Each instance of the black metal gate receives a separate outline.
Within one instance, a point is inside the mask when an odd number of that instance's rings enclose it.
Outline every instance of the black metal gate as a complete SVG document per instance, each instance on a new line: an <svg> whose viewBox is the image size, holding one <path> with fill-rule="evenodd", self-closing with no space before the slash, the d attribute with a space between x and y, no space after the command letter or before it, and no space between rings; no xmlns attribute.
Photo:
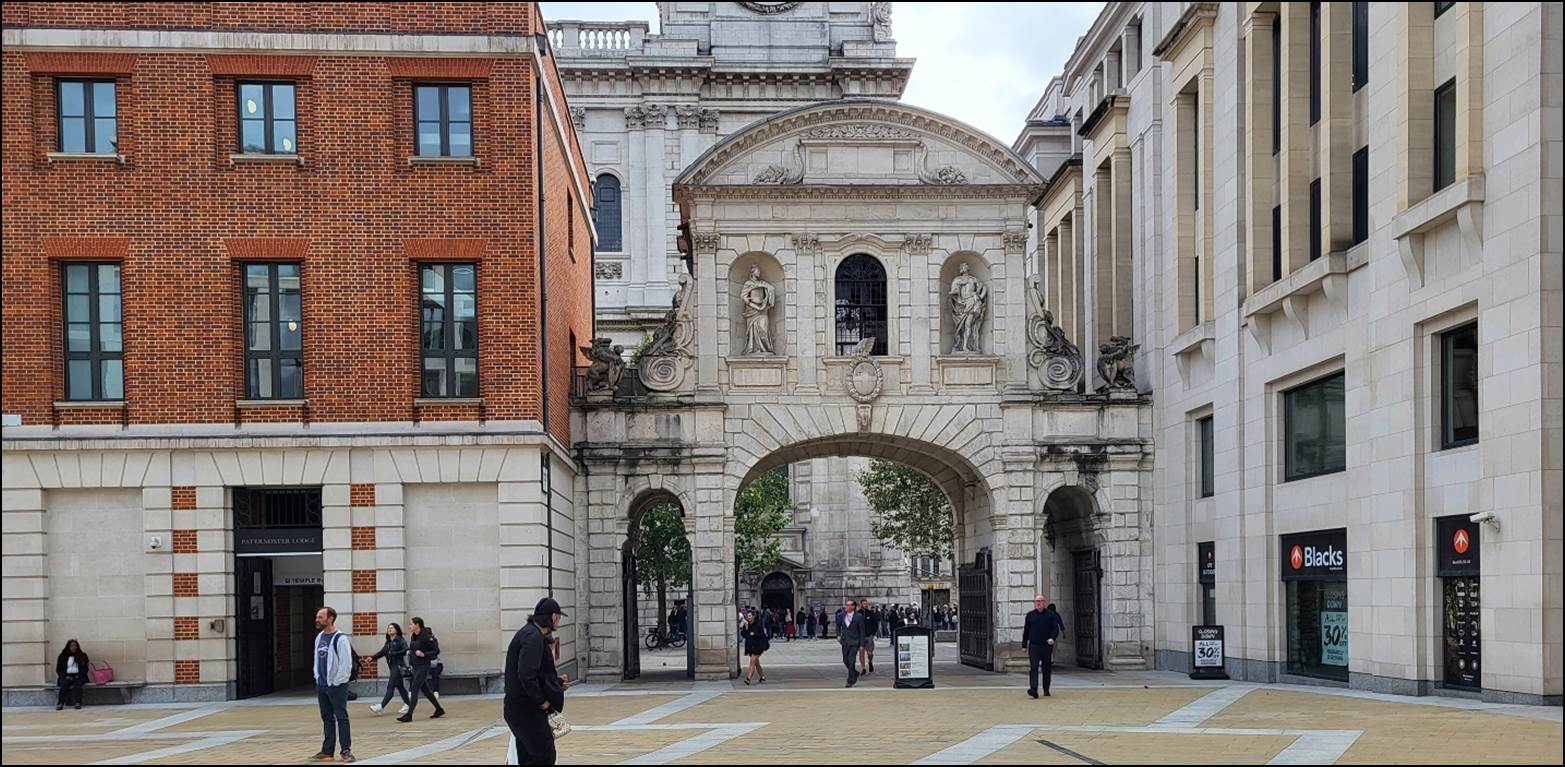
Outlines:
<svg viewBox="0 0 1565 767"><path fill-rule="evenodd" d="M989 553L987 549L980 551L973 564L958 566L959 629L958 633L961 664L994 671L993 612L993 576Z"/></svg>
<svg viewBox="0 0 1565 767"><path fill-rule="evenodd" d="M622 652L624 660L623 678L627 680L636 679L640 674L640 637L638 633L638 625L639 609L637 597L637 578L636 555L627 547L622 554L622 581L624 596L624 612L622 618L622 631L623 635Z"/></svg>
<svg viewBox="0 0 1565 767"><path fill-rule="evenodd" d="M1074 606L1074 629L1077 665L1084 668L1102 669L1100 614L1100 580L1102 574L1098 549L1074 552Z"/></svg>
<svg viewBox="0 0 1565 767"><path fill-rule="evenodd" d="M274 603L272 592L272 561L265 557L236 557L236 595L237 697L242 699L268 694L274 691L275 643Z"/></svg>

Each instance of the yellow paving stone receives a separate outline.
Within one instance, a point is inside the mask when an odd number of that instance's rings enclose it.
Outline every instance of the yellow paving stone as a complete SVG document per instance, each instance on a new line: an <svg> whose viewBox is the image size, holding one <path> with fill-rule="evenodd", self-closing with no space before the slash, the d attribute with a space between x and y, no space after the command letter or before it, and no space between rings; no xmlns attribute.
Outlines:
<svg viewBox="0 0 1565 767"><path fill-rule="evenodd" d="M938 723L968 726L980 730L995 724L1149 724L1209 693L1209 688L1184 688L1057 689L1051 697L1033 701L1021 690L854 690L730 694L701 704L660 721L669 722L756 722L801 717L830 719L835 712L845 713L856 721L894 722L909 716L930 717Z"/></svg>
<svg viewBox="0 0 1565 767"><path fill-rule="evenodd" d="M103 742L43 743L5 744L2 762L6 765L40 765L85 764L133 755L183 743L184 738L165 741L121 741Z"/></svg>
<svg viewBox="0 0 1565 767"><path fill-rule="evenodd" d="M1293 743L1295 738L1291 736L1115 733L1076 733L1039 730L977 762L981 764L1081 764L1078 760L1040 743L1041 738L1091 759L1109 764L1163 763L1168 764L1263 764Z"/></svg>
<svg viewBox="0 0 1565 767"><path fill-rule="evenodd" d="M567 719L574 725L606 724L625 718L678 699L684 696L679 694L661 695L606 696L572 697L567 693L565 712ZM497 713L499 701L496 701Z"/></svg>
<svg viewBox="0 0 1565 767"><path fill-rule="evenodd" d="M1255 690L1203 724L1207 727L1326 729L1363 730L1363 734L1337 763L1342 764L1395 763L1450 764L1519 763L1561 763L1565 741L1560 724L1497 713L1289 691Z"/></svg>
<svg viewBox="0 0 1565 767"><path fill-rule="evenodd" d="M100 734L177 714L199 706L194 704L186 708L139 708L127 706L98 706L80 710L22 709L4 712L3 733L8 736L23 736L68 733L77 734Z"/></svg>

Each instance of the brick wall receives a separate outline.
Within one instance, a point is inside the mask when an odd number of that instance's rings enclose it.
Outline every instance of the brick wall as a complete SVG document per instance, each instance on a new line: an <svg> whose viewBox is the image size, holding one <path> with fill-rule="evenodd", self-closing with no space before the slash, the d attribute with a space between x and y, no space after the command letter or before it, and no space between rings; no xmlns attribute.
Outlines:
<svg viewBox="0 0 1565 767"><path fill-rule="evenodd" d="M3 408L28 424L525 419L543 417L539 346L533 67L526 58L396 61L378 56L231 56L161 52L48 54L7 49L3 56L4 281ZM541 20L532 4L245 4L64 3L5 6L5 26L232 29L528 34ZM102 254L112 244L123 267L125 411L55 410L64 390L59 261ZM477 254L481 406L419 406L417 257L463 251ZM295 260L301 262L305 407L244 408L242 266L246 260ZM455 67L473 76L474 152L481 165L412 165L412 82L398 73L445 72ZM577 207L576 262L562 249L550 253L550 430L568 442L569 339L591 336L590 260L584 209ZM289 71L297 86L298 146L303 163L229 163L236 142L235 86L250 70ZM118 147L126 162L48 161L56 142L56 80L106 69L117 81ZM548 217L564 219L585 173L568 118L562 126L579 162L567 166L552 125L544 131Z"/></svg>

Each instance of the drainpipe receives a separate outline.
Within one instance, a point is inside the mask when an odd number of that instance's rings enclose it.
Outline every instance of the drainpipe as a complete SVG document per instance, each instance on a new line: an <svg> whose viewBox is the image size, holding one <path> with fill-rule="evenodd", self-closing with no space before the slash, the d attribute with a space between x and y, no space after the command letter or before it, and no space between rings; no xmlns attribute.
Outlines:
<svg viewBox="0 0 1565 767"><path fill-rule="evenodd" d="M538 243L538 267L540 354L540 382L544 447L541 457L541 483L545 498L546 523L547 593L553 598L554 562L552 516L552 470L551 449L548 444L550 417L549 377L548 312L546 245L546 224L545 191L542 151L542 123L545 119L545 108L542 73L535 73L535 110L534 117L535 151L534 155L537 195L537 212L535 221Z"/></svg>

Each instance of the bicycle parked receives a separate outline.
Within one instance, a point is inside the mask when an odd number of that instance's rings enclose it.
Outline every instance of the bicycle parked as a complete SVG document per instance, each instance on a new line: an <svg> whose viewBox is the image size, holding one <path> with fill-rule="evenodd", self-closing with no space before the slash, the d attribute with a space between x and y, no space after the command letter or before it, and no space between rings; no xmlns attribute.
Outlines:
<svg viewBox="0 0 1565 767"><path fill-rule="evenodd" d="M645 640L645 644L648 649L654 650L669 647L679 648L685 645L687 638L683 631L676 629L666 630L660 627L649 627Z"/></svg>

